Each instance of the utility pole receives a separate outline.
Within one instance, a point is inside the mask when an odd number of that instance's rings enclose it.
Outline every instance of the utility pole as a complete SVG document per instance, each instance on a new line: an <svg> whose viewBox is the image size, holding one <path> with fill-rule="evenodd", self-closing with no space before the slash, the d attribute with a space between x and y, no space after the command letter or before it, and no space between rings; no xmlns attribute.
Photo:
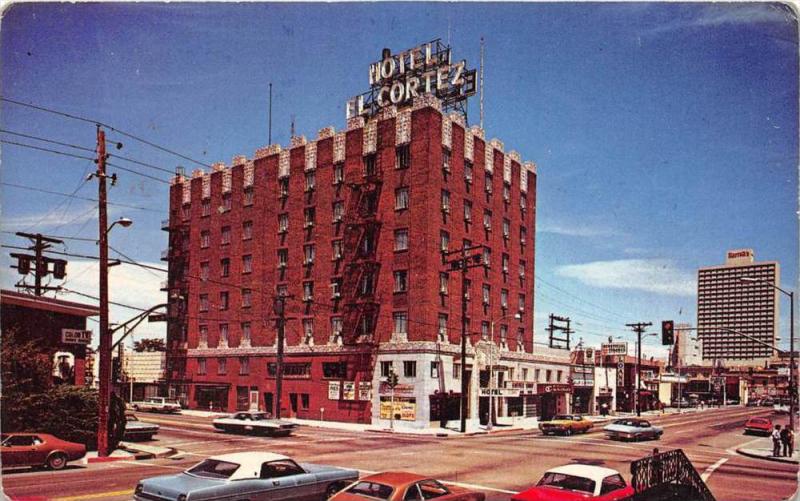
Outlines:
<svg viewBox="0 0 800 501"><path fill-rule="evenodd" d="M636 390L635 394L636 398L636 409L637 417L641 415L641 400L640 396L641 382L641 353L642 335L647 327L653 324L649 322L644 323L642 322L632 324L626 324L627 327L631 327L637 334L637 354L636 377Z"/></svg>
<svg viewBox="0 0 800 501"><path fill-rule="evenodd" d="M49 266L50 261L54 263L54 269L52 272L55 278L60 279L64 279L66 272L66 261L61 259L54 259L44 256L44 252L52 246L51 244L63 244L62 240L57 239L45 236L39 233L34 234L22 232L17 232L16 235L31 240L31 246L27 249L35 252L33 256L27 254L11 253L11 257L17 258L17 265L10 268L16 268L21 275L26 275L32 271L34 275L35 283L33 287L34 293L37 297L42 295L48 291L57 291L62 288L59 286L52 287L42 285L42 279L51 273ZM16 285L19 288L30 290L31 286L24 283L24 276L22 281Z"/></svg>
<svg viewBox="0 0 800 501"><path fill-rule="evenodd" d="M467 287L467 271L472 268L486 266L483 262L483 257L481 253L469 255L470 251L484 248L480 245L476 245L447 252L443 251L442 256L443 264L449 265L451 271L461 271L461 362L460 375L461 383L460 408L461 412L460 429L462 433L466 433L466 416L468 409L468 384L466 377L467 303L468 296ZM458 254L457 258L447 261L447 256ZM477 363L474 363L473 371L477 370Z"/></svg>
<svg viewBox="0 0 800 501"><path fill-rule="evenodd" d="M99 294L100 298L99 341L99 411L97 444L99 457L107 457L109 453L108 446L108 426L111 385L111 335L109 328L108 268L108 234L107 211L106 168L106 148L105 133L98 124L97 129L97 170L95 174L99 183L98 193L99 211Z"/></svg>
<svg viewBox="0 0 800 501"><path fill-rule="evenodd" d="M290 296L279 295L274 298L273 309L277 317L277 350L276 379L275 419L281 419L281 403L284 361L285 327L286 320L285 313L286 299Z"/></svg>

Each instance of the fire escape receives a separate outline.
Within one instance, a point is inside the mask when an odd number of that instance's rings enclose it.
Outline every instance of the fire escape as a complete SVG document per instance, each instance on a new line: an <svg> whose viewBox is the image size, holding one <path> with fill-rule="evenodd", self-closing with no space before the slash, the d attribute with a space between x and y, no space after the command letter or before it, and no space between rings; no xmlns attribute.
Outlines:
<svg viewBox="0 0 800 501"><path fill-rule="evenodd" d="M176 220L180 217L173 214L171 219L162 221L162 230L169 232L169 248L162 253L162 260L168 261L168 279L161 284L161 290L168 292L167 329L167 365L164 377L172 390L175 385L182 385L186 379L186 372L187 341L186 336L187 322L185 306L188 295L188 278L185 274L189 258L188 247L188 226ZM182 398L184 392L177 389L177 395L169 395L174 398Z"/></svg>
<svg viewBox="0 0 800 501"><path fill-rule="evenodd" d="M376 327L379 309L376 292L380 268L377 253L381 224L377 214L382 184L382 172L379 155L373 154L364 158L364 173L354 173L348 178L349 195L344 217L345 224L343 257L345 262L342 290L343 301L342 342L350 353L347 362L357 388L364 382L371 382L379 341L376 336ZM366 420L370 416L361 416Z"/></svg>

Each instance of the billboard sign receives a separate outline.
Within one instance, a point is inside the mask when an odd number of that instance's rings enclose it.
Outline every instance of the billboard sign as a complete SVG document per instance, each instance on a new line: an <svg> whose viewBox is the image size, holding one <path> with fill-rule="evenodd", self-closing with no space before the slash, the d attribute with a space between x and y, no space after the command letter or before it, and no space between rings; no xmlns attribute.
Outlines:
<svg viewBox="0 0 800 501"><path fill-rule="evenodd" d="M86 345L90 344L92 336L92 330L71 329L63 328L62 331L62 344L79 344Z"/></svg>
<svg viewBox="0 0 800 501"><path fill-rule="evenodd" d="M601 350L604 355L627 355L628 351L628 342L612 342L610 343L601 343Z"/></svg>

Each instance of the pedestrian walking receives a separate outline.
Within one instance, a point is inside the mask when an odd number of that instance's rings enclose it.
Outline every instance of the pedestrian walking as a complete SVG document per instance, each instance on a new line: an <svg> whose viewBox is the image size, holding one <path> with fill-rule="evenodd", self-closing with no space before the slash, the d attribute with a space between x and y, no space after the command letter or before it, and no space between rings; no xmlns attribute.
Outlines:
<svg viewBox="0 0 800 501"><path fill-rule="evenodd" d="M775 425L774 429L772 433L773 449L773 457L781 457L781 425Z"/></svg>
<svg viewBox="0 0 800 501"><path fill-rule="evenodd" d="M781 432L781 440L783 448L783 456L787 457L791 457L793 454L793 446L794 436L793 431L790 425L786 425Z"/></svg>

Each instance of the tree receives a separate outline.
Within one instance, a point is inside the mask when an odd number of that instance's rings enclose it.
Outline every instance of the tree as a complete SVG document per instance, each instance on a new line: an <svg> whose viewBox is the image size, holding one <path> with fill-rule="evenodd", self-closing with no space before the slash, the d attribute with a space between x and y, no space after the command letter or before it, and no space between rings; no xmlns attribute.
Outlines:
<svg viewBox="0 0 800 501"><path fill-rule="evenodd" d="M160 338L146 338L135 342L134 345L133 350L137 352L161 352L166 351L166 348L164 340Z"/></svg>
<svg viewBox="0 0 800 501"><path fill-rule="evenodd" d="M7 329L2 331L2 348L0 356L3 388L2 397L4 408L7 401L13 401L16 396L41 392L52 386L52 366L51 355L47 353L41 353L41 348L31 340L26 341L21 338L15 329Z"/></svg>

